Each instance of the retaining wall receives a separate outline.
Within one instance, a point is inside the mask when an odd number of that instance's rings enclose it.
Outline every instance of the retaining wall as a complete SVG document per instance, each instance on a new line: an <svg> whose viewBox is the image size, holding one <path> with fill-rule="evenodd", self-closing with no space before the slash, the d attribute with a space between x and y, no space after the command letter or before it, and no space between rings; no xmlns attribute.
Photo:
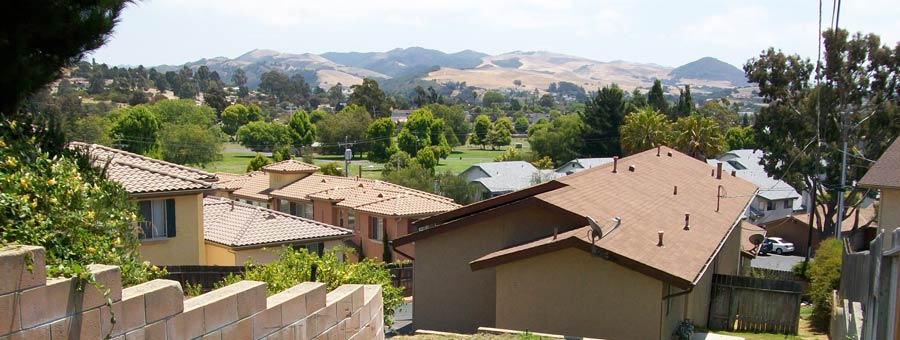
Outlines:
<svg viewBox="0 0 900 340"><path fill-rule="evenodd" d="M117 266L93 265L87 267L108 292L107 296L90 284L79 292L73 279L46 279L44 250L40 247L20 246L0 249L0 340L27 339L129 339L290 339L313 340L367 340L384 338L381 286L375 285L344 285L326 294L325 283L305 282L267 298L265 282L243 281L185 300L179 282L169 280L156 280L122 289L120 271Z"/></svg>

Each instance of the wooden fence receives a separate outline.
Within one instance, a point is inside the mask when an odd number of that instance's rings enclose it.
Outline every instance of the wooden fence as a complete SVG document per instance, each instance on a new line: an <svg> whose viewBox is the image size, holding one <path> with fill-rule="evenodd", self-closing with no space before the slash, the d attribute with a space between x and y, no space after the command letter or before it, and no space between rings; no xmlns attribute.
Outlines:
<svg viewBox="0 0 900 340"><path fill-rule="evenodd" d="M891 248L884 252L884 236L880 232L870 244L869 250L854 252L850 246L845 246L842 259L840 288L835 296L834 307L836 317L832 321L831 338L855 338L867 340L894 338L898 328L893 322L894 318L892 309L897 300L898 274L900 270L900 262L897 257L900 253L900 228L892 232ZM862 328L853 327L853 319L862 320ZM857 309L861 309L861 315L854 315ZM861 304L861 308L855 307Z"/></svg>
<svg viewBox="0 0 900 340"><path fill-rule="evenodd" d="M399 287L404 289L403 296L407 297L412 296L413 290L413 264L389 264L388 267L390 269L392 276L392 285Z"/></svg>
<svg viewBox="0 0 900 340"><path fill-rule="evenodd" d="M193 285L199 284L204 292L212 290L215 284L230 274L240 274L244 272L244 266L214 266L192 265L179 265L175 266L166 266L167 274L166 279L179 281L183 287L189 283Z"/></svg>
<svg viewBox="0 0 900 340"><path fill-rule="evenodd" d="M762 279L749 277L722 275L714 275L709 320L709 329L728 331L741 331L792 334L796 335L799 327L799 313L802 291L801 283L794 281Z"/></svg>

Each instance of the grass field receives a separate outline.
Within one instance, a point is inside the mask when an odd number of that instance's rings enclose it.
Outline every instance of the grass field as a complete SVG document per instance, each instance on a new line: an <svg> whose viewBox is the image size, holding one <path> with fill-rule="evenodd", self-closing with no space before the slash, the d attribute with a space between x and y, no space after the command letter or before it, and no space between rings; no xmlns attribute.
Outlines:
<svg viewBox="0 0 900 340"><path fill-rule="evenodd" d="M499 150L492 150L488 147L483 151L480 146L461 146L454 149L451 155L446 159L441 159L435 171L440 172L452 171L454 174L458 174L474 164L484 162L491 162L497 157L505 153L505 149ZM202 169L209 172L244 173L251 159L255 157L255 153L237 144L227 142L224 146L223 158L221 161L208 165ZM364 159L354 159L351 163L351 175L356 175L359 171L359 167L362 166L362 177L376 179L381 178L381 172L384 165L370 162ZM344 165L343 155L314 155L314 164L319 165L337 161L343 169ZM529 151L527 141L520 139L514 139L512 144L523 143L522 151Z"/></svg>

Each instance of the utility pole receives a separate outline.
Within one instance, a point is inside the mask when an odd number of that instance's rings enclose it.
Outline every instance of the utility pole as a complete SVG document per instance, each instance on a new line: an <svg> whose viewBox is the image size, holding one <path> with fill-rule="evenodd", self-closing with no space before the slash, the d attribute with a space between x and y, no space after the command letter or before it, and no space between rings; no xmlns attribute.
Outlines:
<svg viewBox="0 0 900 340"><path fill-rule="evenodd" d="M353 157L352 150L349 145L348 140L348 136L345 136L345 152L344 156L345 160L345 177L349 177L350 165L350 161Z"/></svg>
<svg viewBox="0 0 900 340"><path fill-rule="evenodd" d="M818 174L812 178L812 184L810 192L809 214L808 223L809 226L807 238L807 250L805 254L803 269L805 274L808 267L808 263L810 258L811 248L811 240L813 232L814 224L814 219L817 207L816 202L816 189L818 177Z"/></svg>
<svg viewBox="0 0 900 340"><path fill-rule="evenodd" d="M842 131L841 136L843 144L840 187L837 189L838 194L838 209L836 217L835 237L839 240L841 239L841 232L845 201L847 157L848 136L847 117L846 110L842 114L842 125L841 123Z"/></svg>

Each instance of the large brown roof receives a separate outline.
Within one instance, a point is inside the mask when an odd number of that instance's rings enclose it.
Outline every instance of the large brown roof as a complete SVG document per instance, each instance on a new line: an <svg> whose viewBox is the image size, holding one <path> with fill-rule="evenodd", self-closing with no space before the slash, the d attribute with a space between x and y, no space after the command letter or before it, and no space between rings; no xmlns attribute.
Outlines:
<svg viewBox="0 0 900 340"><path fill-rule="evenodd" d="M393 216L407 216L426 215L449 211L461 207L449 198L420 191L387 182L370 179L313 174L291 183L282 188L270 191L270 196L291 200L299 200L320 199L338 202L337 206L346 207L361 211L382 215Z"/></svg>
<svg viewBox="0 0 900 340"><path fill-rule="evenodd" d="M742 179L725 174L720 180L711 175L712 167L677 151L662 146L658 157L655 149L618 160L617 173L612 173L613 164L604 165L554 180L566 186L534 194L534 198L574 214L592 217L607 229L612 226L611 218L621 217L621 224L595 243L597 251L613 261L681 287L689 287L696 283L720 249L726 238L731 234L758 189L755 185ZM590 227L586 226L559 235L486 255L471 264L474 270L522 258L517 253L541 253L535 248L554 249L550 244L561 242L584 249L591 249ZM657 246L658 231L664 231L664 246ZM690 229L684 231L685 213L690 214Z"/></svg>
<svg viewBox="0 0 900 340"><path fill-rule="evenodd" d="M900 189L900 138L897 138L883 153L881 157L871 167L868 171L858 183L860 187Z"/></svg>
<svg viewBox="0 0 900 340"><path fill-rule="evenodd" d="M239 202L225 198L213 196L209 196L204 199L203 205L204 223L204 238L208 241L232 247L245 247L318 240L346 238L352 236L352 231L327 224Z"/></svg>
<svg viewBox="0 0 900 340"><path fill-rule="evenodd" d="M262 170L267 172L284 173L312 173L318 171L320 168L314 165L294 160L286 160L268 165L262 167Z"/></svg>
<svg viewBox="0 0 900 340"><path fill-rule="evenodd" d="M207 190L212 188L210 181L217 179L214 174L116 149L95 144L89 144L78 142L71 142L70 147L87 151L94 166L101 167L107 166L107 175L110 179L119 183L131 194L147 194L191 190Z"/></svg>

